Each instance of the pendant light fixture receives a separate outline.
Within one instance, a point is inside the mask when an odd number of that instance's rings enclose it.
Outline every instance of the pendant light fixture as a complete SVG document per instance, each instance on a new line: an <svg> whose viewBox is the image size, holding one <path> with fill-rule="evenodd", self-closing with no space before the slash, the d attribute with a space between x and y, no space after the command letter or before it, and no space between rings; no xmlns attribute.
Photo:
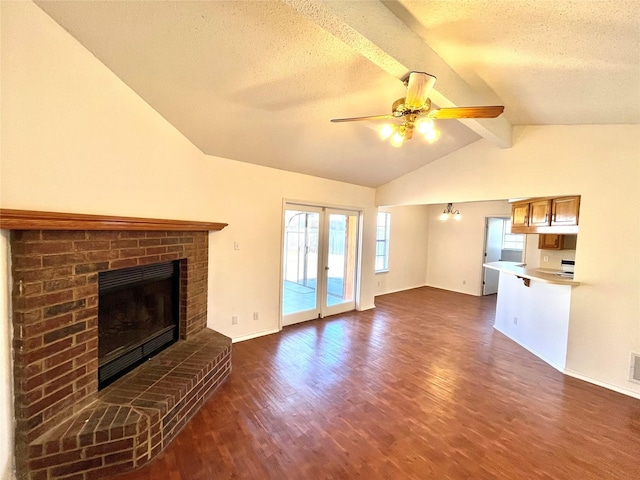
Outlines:
<svg viewBox="0 0 640 480"><path fill-rule="evenodd" d="M448 203L446 208L443 212L439 217L441 221L445 221L452 217L457 221L461 220L461 215L459 211L460 210L454 210L454 208L452 203Z"/></svg>

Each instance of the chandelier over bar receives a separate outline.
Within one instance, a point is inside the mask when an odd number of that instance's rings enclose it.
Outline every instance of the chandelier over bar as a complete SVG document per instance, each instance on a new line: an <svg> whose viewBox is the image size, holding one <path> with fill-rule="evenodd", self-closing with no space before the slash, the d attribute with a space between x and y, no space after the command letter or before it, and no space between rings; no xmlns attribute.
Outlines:
<svg viewBox="0 0 640 480"><path fill-rule="evenodd" d="M441 221L445 221L452 217L457 221L461 220L461 215L458 209L454 210L453 204L452 203L448 203L446 208L443 212L439 217Z"/></svg>

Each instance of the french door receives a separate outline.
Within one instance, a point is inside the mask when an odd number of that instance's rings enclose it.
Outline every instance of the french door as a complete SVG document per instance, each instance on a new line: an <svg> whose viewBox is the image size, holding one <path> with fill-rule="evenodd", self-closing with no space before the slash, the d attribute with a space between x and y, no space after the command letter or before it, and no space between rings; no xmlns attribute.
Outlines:
<svg viewBox="0 0 640 480"><path fill-rule="evenodd" d="M355 308L359 212L354 211L292 204L286 204L284 214L282 272L282 322L283 326L352 310Z"/></svg>

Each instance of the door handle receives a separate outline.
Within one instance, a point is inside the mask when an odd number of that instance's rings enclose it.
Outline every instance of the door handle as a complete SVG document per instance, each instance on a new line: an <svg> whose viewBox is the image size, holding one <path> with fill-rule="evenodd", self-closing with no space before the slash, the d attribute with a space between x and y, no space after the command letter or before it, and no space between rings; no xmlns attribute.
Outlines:
<svg viewBox="0 0 640 480"><path fill-rule="evenodd" d="M329 270L329 266L325 266L324 268L326 272L327 271Z"/></svg>

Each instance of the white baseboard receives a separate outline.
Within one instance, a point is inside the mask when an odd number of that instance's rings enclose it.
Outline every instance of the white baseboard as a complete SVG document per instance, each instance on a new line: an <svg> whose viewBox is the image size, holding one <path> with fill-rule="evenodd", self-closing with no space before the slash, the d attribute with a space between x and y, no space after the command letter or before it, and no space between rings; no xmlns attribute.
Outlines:
<svg viewBox="0 0 640 480"><path fill-rule="evenodd" d="M455 288L453 288L449 286L440 286L431 284L427 284L423 286L425 286L442 290L468 295L474 296L479 297L477 296L482 296L481 293L476 292L472 292Z"/></svg>
<svg viewBox="0 0 640 480"><path fill-rule="evenodd" d="M640 392L620 387L588 377L579 373L556 364L534 350L524 345L517 340L494 325L494 329L498 331L516 343L532 353L563 374L616 392L622 394L635 398L640 399Z"/></svg>
<svg viewBox="0 0 640 480"><path fill-rule="evenodd" d="M563 373L570 376L607 389L635 398L640 399L640 392L638 392L620 387L603 382L583 375L569 369L565 369Z"/></svg>
<svg viewBox="0 0 640 480"><path fill-rule="evenodd" d="M378 296L385 295L410 290L427 286L429 286L425 284L421 284L423 285L419 285L413 286L397 289L390 290L378 293L374 296Z"/></svg>
<svg viewBox="0 0 640 480"><path fill-rule="evenodd" d="M232 343L236 343L256 338L281 332L280 331L280 329L272 329L274 330L263 331L243 336L232 338Z"/></svg>
<svg viewBox="0 0 640 480"><path fill-rule="evenodd" d="M493 328L513 341L545 362L554 368L562 373L565 373L565 369L564 365L560 365L553 361L549 359L535 350L525 345L518 340L494 325Z"/></svg>
<svg viewBox="0 0 640 480"><path fill-rule="evenodd" d="M364 311L377 308L375 304L370 304L372 305L358 307L357 310L358 311Z"/></svg>

